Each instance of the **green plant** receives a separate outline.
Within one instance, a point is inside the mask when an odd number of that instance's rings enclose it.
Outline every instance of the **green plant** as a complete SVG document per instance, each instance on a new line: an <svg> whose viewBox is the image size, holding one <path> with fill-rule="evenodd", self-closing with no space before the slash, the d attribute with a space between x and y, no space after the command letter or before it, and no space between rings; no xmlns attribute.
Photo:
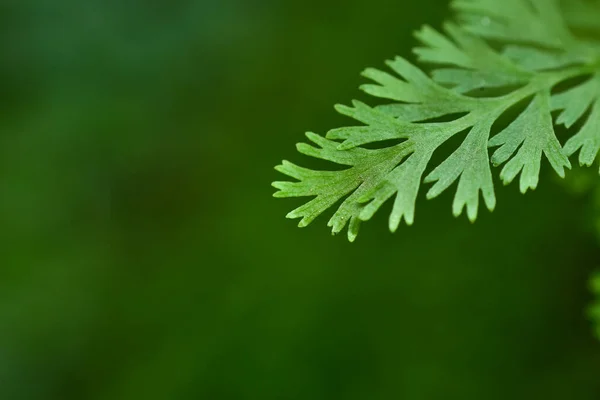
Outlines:
<svg viewBox="0 0 600 400"><path fill-rule="evenodd" d="M520 174L519 185L521 193L537 187L543 157L561 178L571 166L569 158L578 152L578 164L591 166L600 152L600 2L581 0L455 0L450 4L456 14L456 21L445 24L443 34L426 25L415 34L422 46L413 49L420 63L434 65L429 75L402 57L387 62L390 72L369 68L362 74L374 82L360 87L368 94L388 102L373 107L355 100L351 106L336 106L337 111L356 120L363 125L333 129L324 136L307 132L311 144L301 143L296 146L300 153L336 164L343 167L326 171L308 169L285 161L275 169L296 180L275 182L275 197L314 197L310 201L289 213L287 218L301 218L299 226L304 227L329 208L340 204L327 224L335 235L347 227L349 241L356 239L361 222L369 220L385 202L395 197L389 221L390 230L395 231L403 219L409 226L414 222L416 200L422 182L433 185L427 190L427 199L435 198L457 181L457 188L452 206L453 214L458 217L465 210L469 220L474 221L478 215L480 191L486 207L492 212L496 204L491 168L501 166L500 177L504 184L510 184ZM431 165L433 156L449 138L465 134L461 144L438 165ZM568 137L562 145L556 133L560 124ZM597 306L592 315L600 319Z"/></svg>
<svg viewBox="0 0 600 400"><path fill-rule="evenodd" d="M315 145L298 144L300 153L350 167L339 171L316 171L300 167L286 161L276 169L299 182L275 182L276 197L315 196L313 200L288 214L288 218L302 218L299 226L305 226L341 199L345 199L328 224L336 234L348 225L348 236L351 241L356 238L360 221L368 221L385 201L396 195L389 225L393 232L403 218L409 225L413 223L416 198L422 178L434 152L448 139L462 132L469 131L461 146L424 178L424 183L434 183L427 193L428 198L435 198L458 179L458 186L453 205L453 213L458 216L466 206L469 220L476 220L480 190L488 210L493 210L496 203L490 165L505 165L499 174L506 185L520 173L520 190L524 192L537 186L542 154L561 177L571 165L567 157L579 151L579 164L592 165L600 147L600 43L572 33L585 31L585 15L598 15L600 7L579 1L564 3L573 8L570 20L565 21L556 0L512 0L500 2L493 0L463 0L452 3L458 14L458 25L449 23L445 26L446 36L426 26L415 35L425 46L414 49L420 61L444 66L433 71L431 78L407 61L399 57L387 64L398 76L374 69L367 69L363 74L376 83L361 87L368 94L396 102L374 107L355 101L352 107L336 106L338 111L366 125L330 130L324 138L311 132L306 135ZM554 123L573 127L584 115L589 107L592 112L579 130L562 147L554 132L551 111L561 110ZM512 107L525 100L529 104L501 133L489 137L495 122ZM589 78L559 93L550 92L555 86L570 79L584 76ZM398 139L397 144L375 149L364 148L366 144ZM501 96L481 98L479 90L503 89ZM485 41L501 42L501 51L497 50ZM431 120L439 117L457 116L440 122ZM492 156L488 155L488 147L497 147Z"/></svg>

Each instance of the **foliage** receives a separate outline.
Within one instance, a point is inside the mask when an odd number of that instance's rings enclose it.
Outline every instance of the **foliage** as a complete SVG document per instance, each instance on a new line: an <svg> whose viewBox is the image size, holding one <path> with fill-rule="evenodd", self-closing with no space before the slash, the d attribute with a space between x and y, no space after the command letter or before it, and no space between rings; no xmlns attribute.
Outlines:
<svg viewBox="0 0 600 400"><path fill-rule="evenodd" d="M502 168L499 175L504 184L509 184L519 175L519 186L522 193L537 188L543 157L560 177L564 177L571 164L568 158L578 152L578 163L589 166L596 160L600 146L600 25L590 16L599 15L600 5L582 0L560 2L556 0L456 0L451 4L457 15L455 22L445 24L443 34L426 25L415 34L421 45L414 50L420 63L434 66L430 76L404 58L399 57L387 62L390 72L369 68L362 75L374 82L360 87L367 94L383 100L384 104L373 106L355 100L351 106L336 106L338 112L354 119L363 125L333 129L324 136L307 132L310 144L302 143L297 146L299 153L338 164L341 168L324 171L310 169L285 161L275 169L296 180L275 182L276 197L314 197L310 201L289 213L288 218L300 218L300 227L306 226L326 210L341 203L328 223L335 235L348 226L348 240L355 241L361 222L369 220L384 203L395 197L389 221L390 230L395 231L403 219L409 226L414 222L416 200L422 183L431 184L425 197L433 199L457 182L457 188L452 206L453 214L458 217L465 209L469 220L474 221L478 215L480 193L487 208L492 211L496 204L491 165ZM462 143L435 166L434 161L449 139L462 136ZM556 134L557 125L564 125L570 136L562 145Z"/></svg>

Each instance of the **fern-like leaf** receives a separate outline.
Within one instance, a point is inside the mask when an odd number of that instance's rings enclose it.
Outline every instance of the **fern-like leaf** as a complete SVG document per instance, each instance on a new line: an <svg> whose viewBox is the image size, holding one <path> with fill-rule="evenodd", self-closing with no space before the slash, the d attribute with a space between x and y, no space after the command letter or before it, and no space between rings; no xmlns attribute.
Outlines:
<svg viewBox="0 0 600 400"><path fill-rule="evenodd" d="M585 17L586 12L597 12L596 6L582 0L560 2L556 0L456 0L451 4L457 15L456 22L444 24L444 34L426 26L415 34L421 45L414 50L420 63L432 66L430 76L402 57L387 62L388 71L370 68L362 74L373 82L360 87L365 92L387 103L373 107L356 101L350 106L336 106L339 112L358 121L358 125L330 130L324 137L311 133L307 135L312 144L298 144L301 153L345 166L342 170L316 171L285 162L276 169L297 181L273 183L277 197L314 197L311 201L288 214L288 218L301 218L300 226L306 226L326 210L341 202L329 223L334 234L348 226L348 238L355 241L360 222L369 220L385 202L395 197L389 221L390 230L395 231L403 219L409 225L414 222L416 200L422 183L431 184L426 198L433 199L457 182L452 209L456 217L464 211L472 222L477 218L481 196L486 207L491 211L496 205L491 166L502 166L499 177L507 185L520 175L519 186L522 193L537 187L544 158L561 178L571 166L568 157L579 151L579 164L592 165L600 150L600 44L579 33L593 26ZM433 154L450 138L465 134L461 144L438 165L431 165ZM580 128L562 146L554 131L554 124ZM567 85L567 89L557 93L557 85L572 80L580 77L583 83ZM393 145L376 149L364 147L370 143L396 141ZM499 91L500 95L481 97L491 90ZM511 111L520 107L518 115L510 120ZM494 128L503 124L505 128L496 134ZM553 123L553 110L557 116ZM491 158L489 148L494 148Z"/></svg>

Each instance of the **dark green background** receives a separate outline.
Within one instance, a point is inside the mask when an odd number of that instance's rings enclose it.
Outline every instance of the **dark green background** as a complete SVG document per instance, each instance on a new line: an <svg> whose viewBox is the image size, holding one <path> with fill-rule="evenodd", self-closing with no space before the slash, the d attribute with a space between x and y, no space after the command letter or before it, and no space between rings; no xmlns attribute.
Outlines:
<svg viewBox="0 0 600 400"><path fill-rule="evenodd" d="M445 1L254 1L10 0L0 3L0 235L0 400L124 399L463 400L525 399L596 400L600 397L600 344L594 341L583 311L590 300L585 281L600 257L598 245L591 232L589 196L573 196L544 166L542 183L536 192L521 196L516 186L498 187L496 212L482 211L476 225L451 216L452 191L431 202L418 199L416 225L391 234L386 230L389 206L363 228L356 244L329 235L324 218L302 231L283 216L302 201L272 199L271 181L283 178L272 169L282 158L307 163L293 148L305 130L321 132L350 122L334 113L331 105L361 97L359 72L397 54L408 55L414 42L411 33L425 22L437 27L449 15Z"/></svg>

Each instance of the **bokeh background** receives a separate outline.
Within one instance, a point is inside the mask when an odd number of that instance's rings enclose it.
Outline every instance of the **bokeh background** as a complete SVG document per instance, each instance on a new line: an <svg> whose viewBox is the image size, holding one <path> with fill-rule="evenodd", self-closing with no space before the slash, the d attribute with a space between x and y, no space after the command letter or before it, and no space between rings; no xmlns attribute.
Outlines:
<svg viewBox="0 0 600 400"><path fill-rule="evenodd" d="M424 22L437 27L448 16L446 0L382 0L334 2L307 0L151 0L3 0L0 9L0 400L126 400L131 399L272 400L371 400L504 399L596 400L600 398L600 343L594 340L584 309L592 301L585 283L600 258L600 249L593 233L591 197L583 190L573 190L547 174L537 191L521 197L515 185L497 188L499 204L495 213L482 212L476 224L451 217L451 191L433 202L419 199L415 226L388 233L386 210L364 227L356 244L329 234L324 217L302 231L283 216L302 200L273 200L270 182L282 178L272 169L282 158L307 163L293 148L306 130L320 132L349 122L331 109L333 104L361 97L359 72L397 54L408 55L413 42L412 32Z"/></svg>

